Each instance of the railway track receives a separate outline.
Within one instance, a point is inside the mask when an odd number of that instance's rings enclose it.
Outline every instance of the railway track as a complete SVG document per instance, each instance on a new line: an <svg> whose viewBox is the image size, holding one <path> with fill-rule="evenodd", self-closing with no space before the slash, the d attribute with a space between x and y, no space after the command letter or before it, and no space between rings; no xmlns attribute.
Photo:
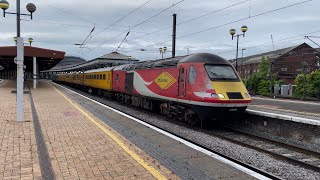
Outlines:
<svg viewBox="0 0 320 180"><path fill-rule="evenodd" d="M265 153L269 154L275 157L289 162L295 165L298 165L311 170L320 172L320 153L290 145L278 142L268 139L260 137L250 134L232 129L226 128L226 129L207 132L208 133L215 136L225 140L230 141L237 144Z"/></svg>
<svg viewBox="0 0 320 180"><path fill-rule="evenodd" d="M170 132L166 130L161 127L155 126L154 124L150 124L149 122L142 120L131 114L127 114L127 113L122 111L121 109L113 107L102 102L96 99L93 99L81 93L80 95L92 101L97 101L95 102L100 103L124 114L128 117L133 117L133 118L143 122L143 124L148 126L148 127L162 131L167 135L171 137L177 137L173 139L175 139L200 151L212 157L219 157L227 160L237 165L235 166L241 166L253 172L259 176L253 176L255 177L259 177L258 179L262 178L263 179L283 179L279 177L270 173L255 167L249 164L240 161L232 157L223 154L217 151L215 151L206 147L201 145L201 144L191 141L172 132ZM70 89L64 86L58 85L64 88L74 92L73 90ZM80 94L76 92L75 92L75 93Z"/></svg>

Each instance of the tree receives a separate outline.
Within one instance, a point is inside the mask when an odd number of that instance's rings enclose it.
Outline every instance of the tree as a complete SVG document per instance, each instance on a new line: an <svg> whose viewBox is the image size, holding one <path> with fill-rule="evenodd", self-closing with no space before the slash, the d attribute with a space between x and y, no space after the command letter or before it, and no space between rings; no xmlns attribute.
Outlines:
<svg viewBox="0 0 320 180"><path fill-rule="evenodd" d="M304 85L303 87L304 78L307 78L306 79L305 86L305 91L306 97L313 98L320 98L320 70L316 70L318 71L314 71L308 74L306 74L306 77L305 76L304 74L298 74L295 80L295 84L297 85L297 88L295 92L295 96L300 98L303 97Z"/></svg>
<svg viewBox="0 0 320 180"><path fill-rule="evenodd" d="M271 75L268 79L269 73L270 62L268 58L263 56L262 59L261 63L259 65L259 71L251 76L250 77L247 82L246 85L249 91L254 94L260 94L265 95L269 94L270 79L274 84L276 77L275 75Z"/></svg>

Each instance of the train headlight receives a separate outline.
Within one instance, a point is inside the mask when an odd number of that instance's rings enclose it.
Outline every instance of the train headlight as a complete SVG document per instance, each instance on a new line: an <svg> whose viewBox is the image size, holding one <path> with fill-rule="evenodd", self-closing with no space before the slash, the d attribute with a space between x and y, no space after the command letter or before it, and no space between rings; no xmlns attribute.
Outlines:
<svg viewBox="0 0 320 180"><path fill-rule="evenodd" d="M250 94L248 93L246 93L244 94L245 98L250 98Z"/></svg>
<svg viewBox="0 0 320 180"><path fill-rule="evenodd" d="M225 97L223 94L219 93L218 96L222 99L226 98Z"/></svg>
<svg viewBox="0 0 320 180"><path fill-rule="evenodd" d="M212 92L211 97L215 98L219 98L219 95L218 95L214 93L213 94Z"/></svg>

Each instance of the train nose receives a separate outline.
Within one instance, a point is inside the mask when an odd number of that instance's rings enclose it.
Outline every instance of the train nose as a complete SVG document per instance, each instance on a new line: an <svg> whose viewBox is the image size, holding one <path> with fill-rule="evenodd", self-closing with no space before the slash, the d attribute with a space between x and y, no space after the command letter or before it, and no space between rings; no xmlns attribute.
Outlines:
<svg viewBox="0 0 320 180"><path fill-rule="evenodd" d="M239 82L212 82L212 86L220 100L251 100L251 98L247 90L241 81Z"/></svg>

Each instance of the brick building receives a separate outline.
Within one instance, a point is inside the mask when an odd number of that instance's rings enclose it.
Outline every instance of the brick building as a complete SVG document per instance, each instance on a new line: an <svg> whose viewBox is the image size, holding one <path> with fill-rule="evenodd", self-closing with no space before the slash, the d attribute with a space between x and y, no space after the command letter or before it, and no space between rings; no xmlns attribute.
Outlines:
<svg viewBox="0 0 320 180"><path fill-rule="evenodd" d="M319 68L320 68L320 59L316 57L317 49L313 48L307 44L304 43L297 46L290 47L273 51L268 52L242 58L238 58L238 72L243 79L247 79L253 74L259 71L259 65L262 60L262 57L267 57L271 62L271 69L272 73L277 73L279 79L284 81L287 84L294 84L295 79L298 74L303 73L303 69L305 66L307 74L308 73ZM233 62L234 66L235 64L234 60Z"/></svg>

